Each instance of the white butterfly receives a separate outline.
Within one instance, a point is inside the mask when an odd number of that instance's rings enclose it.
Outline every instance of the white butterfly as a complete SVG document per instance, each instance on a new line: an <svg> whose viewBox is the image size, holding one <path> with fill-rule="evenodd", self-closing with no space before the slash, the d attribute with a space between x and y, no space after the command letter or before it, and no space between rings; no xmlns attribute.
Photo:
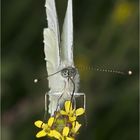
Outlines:
<svg viewBox="0 0 140 140"><path fill-rule="evenodd" d="M73 93L76 95L77 90L78 92L79 82L79 76L78 72L75 68L73 60L73 21L72 4L72 0L68 0L68 3L65 17L62 31L61 40L60 42L60 40L59 27L56 10L55 4L55 0L46 0L46 5L45 3L47 18L48 24L48 28L44 28L44 48L46 64L48 75L53 75L49 77L48 78L49 86L50 90L47 94L49 95L49 102L50 100L49 107L49 112L52 116L59 104L59 107L63 104L65 100L70 100Z"/></svg>

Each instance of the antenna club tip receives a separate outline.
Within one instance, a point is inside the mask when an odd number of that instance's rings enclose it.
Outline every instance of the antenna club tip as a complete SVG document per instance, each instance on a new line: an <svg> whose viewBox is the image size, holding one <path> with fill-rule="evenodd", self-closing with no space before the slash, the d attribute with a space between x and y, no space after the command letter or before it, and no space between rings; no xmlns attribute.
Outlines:
<svg viewBox="0 0 140 140"><path fill-rule="evenodd" d="M34 83L37 83L38 81L38 79L34 79Z"/></svg>
<svg viewBox="0 0 140 140"><path fill-rule="evenodd" d="M128 75L132 75L132 71L130 69L128 72Z"/></svg>

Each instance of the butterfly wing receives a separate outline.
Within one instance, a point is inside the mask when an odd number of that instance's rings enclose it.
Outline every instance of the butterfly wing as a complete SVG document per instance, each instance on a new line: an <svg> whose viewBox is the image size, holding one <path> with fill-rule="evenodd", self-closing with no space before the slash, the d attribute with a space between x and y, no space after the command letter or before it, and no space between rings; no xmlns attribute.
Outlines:
<svg viewBox="0 0 140 140"><path fill-rule="evenodd" d="M48 75L50 75L57 72L59 69L60 62L59 45L60 40L59 37L59 29L57 15L56 11L55 2L54 0L46 0L45 6L46 8L47 20L48 24L48 28L45 28L44 31L43 36L44 34L44 48L46 64ZM49 113L52 114L56 108L57 104L58 96L51 96L52 94L53 93L62 89L63 87L63 82L61 82L62 78L61 78L60 74L57 74L50 77L48 77L48 82L50 90L49 93L49 102L50 100L49 107Z"/></svg>
<svg viewBox="0 0 140 140"><path fill-rule="evenodd" d="M72 66L74 65L73 60L73 20L72 5L72 0L68 0L68 3L65 17L63 26L62 30L61 41L61 64L65 66Z"/></svg>
<svg viewBox="0 0 140 140"><path fill-rule="evenodd" d="M45 28L44 31L44 48L46 64L48 75L50 75L58 71L58 68L60 64L60 60L59 47L59 43L60 41L59 36L59 31L57 15L56 11L55 2L54 0L46 0L46 4L45 4L47 16L48 26L48 28ZM58 86L60 86L59 85L55 83L56 79L56 76L53 76L48 78L49 83L49 87L51 91L52 90Z"/></svg>
<svg viewBox="0 0 140 140"><path fill-rule="evenodd" d="M56 11L55 4L54 0L46 0L46 4L45 4L47 16L48 26L48 28L45 28L44 31L44 46L45 58L47 66L48 75L49 75L57 71L58 68L60 63L59 44L59 30L57 16Z"/></svg>
<svg viewBox="0 0 140 140"><path fill-rule="evenodd" d="M57 15L55 3L55 0L46 0L45 6L46 8L47 18L48 24L48 28L52 30L57 38L57 42L59 43L60 41L59 26Z"/></svg>
<svg viewBox="0 0 140 140"><path fill-rule="evenodd" d="M68 3L65 17L62 31L61 40L61 63L62 67L66 67L71 66L69 67L74 67L73 54L73 13L72 4L72 0L68 0ZM77 73L73 80L74 80L75 86L75 91L78 91L79 85L79 75L77 70Z"/></svg>

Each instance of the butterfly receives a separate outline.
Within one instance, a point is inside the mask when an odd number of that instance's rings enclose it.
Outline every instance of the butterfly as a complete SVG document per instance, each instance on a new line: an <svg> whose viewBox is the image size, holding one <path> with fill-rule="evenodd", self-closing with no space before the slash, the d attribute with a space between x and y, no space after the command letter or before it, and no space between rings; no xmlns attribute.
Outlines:
<svg viewBox="0 0 140 140"><path fill-rule="evenodd" d="M72 102L74 99L74 104L76 105L75 97L79 95L84 97L84 107L85 105L85 94L83 93L78 93L79 87L79 74L77 69L75 68L73 58L73 15L72 4L72 0L68 0L66 12L61 36L60 35L59 26L56 9L55 2L55 0L46 0L45 7L46 7L46 11L48 27L44 29L43 35L44 37L44 49L46 64L47 72L49 76L48 77L49 92L45 94L45 110L47 110L47 96L49 96L49 104L48 111L49 109L49 114L53 115L53 114L56 110L57 109L61 108L62 104L67 100L71 100Z"/></svg>

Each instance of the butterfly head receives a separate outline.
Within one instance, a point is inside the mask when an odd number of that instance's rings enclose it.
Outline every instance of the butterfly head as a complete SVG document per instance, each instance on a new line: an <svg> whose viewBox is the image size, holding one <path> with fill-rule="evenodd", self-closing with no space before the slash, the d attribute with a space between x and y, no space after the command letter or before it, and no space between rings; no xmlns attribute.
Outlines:
<svg viewBox="0 0 140 140"><path fill-rule="evenodd" d="M69 77L74 78L77 72L76 68L70 67L69 67L62 69L61 72L62 77L67 78Z"/></svg>

